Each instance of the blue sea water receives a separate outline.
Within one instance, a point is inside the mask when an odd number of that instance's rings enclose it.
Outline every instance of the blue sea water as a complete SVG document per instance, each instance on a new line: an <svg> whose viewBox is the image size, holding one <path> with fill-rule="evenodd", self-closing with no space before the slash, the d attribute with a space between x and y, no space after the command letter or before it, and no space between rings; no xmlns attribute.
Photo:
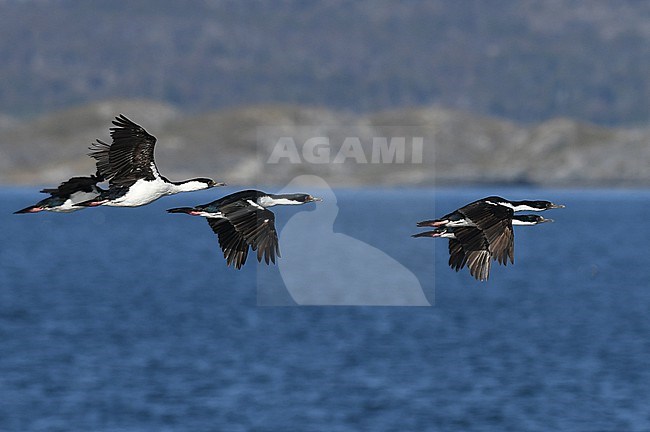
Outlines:
<svg viewBox="0 0 650 432"><path fill-rule="evenodd" d="M11 215L40 198L32 189L0 189L0 431L373 431L650 431L650 232L650 190L450 189L336 190L339 212L334 228L385 251L417 275L433 307L259 307L259 293L284 291L276 267L258 266L252 259L241 272L226 268L214 235L202 220L163 212L166 208L210 201L224 192L201 192L162 199L148 206L134 209L96 208L69 214ZM479 284L464 270L458 274L447 267L447 240L409 239L418 220L440 215L474 199L497 193L512 199L538 198L566 204L566 209L546 212L556 223L516 229L515 266L494 266L489 282ZM279 227L293 214L304 209L288 208L275 210ZM325 269L336 282L336 268Z"/></svg>

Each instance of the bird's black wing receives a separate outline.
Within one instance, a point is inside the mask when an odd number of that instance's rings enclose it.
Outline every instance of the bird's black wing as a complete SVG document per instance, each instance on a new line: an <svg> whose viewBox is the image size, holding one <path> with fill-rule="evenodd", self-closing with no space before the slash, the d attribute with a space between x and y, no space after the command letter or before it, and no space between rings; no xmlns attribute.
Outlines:
<svg viewBox="0 0 650 432"><path fill-rule="evenodd" d="M227 196L208 204L214 210L218 210L232 227L238 236L235 250L242 250L240 239L244 240L246 245L257 251L257 259L261 262L263 258L267 265L271 262L275 263L275 259L280 256L277 234L274 224L275 220L274 215L271 211L260 207L256 202L258 195L263 195L262 191L248 190ZM233 232L227 232L229 237L236 238ZM214 226L221 225L214 221ZM222 234L225 240L227 234ZM219 230L226 230L222 226Z"/></svg>
<svg viewBox="0 0 650 432"><path fill-rule="evenodd" d="M455 239L450 239L449 244L449 251L450 255L449 266L457 271L467 265L472 276L479 280L484 280L488 279L491 265L491 255L488 242L484 234L481 229L470 227L460 227L454 229Z"/></svg>
<svg viewBox="0 0 650 432"><path fill-rule="evenodd" d="M42 193L46 193L56 197L67 198L75 192L84 192L91 193L97 191L96 183L103 181L100 176L93 175L86 177L73 177L66 181L61 183L57 188L49 188L41 190Z"/></svg>
<svg viewBox="0 0 650 432"><path fill-rule="evenodd" d="M480 202L475 202L458 210L475 223L477 227L482 231L489 245L489 250L493 258L501 264L506 265L508 260L514 264L514 235L512 227L512 218L514 214L513 210L507 207L498 205L493 205Z"/></svg>
<svg viewBox="0 0 650 432"><path fill-rule="evenodd" d="M467 262L467 257L461 243L456 239L449 239L449 256L450 254L448 265L457 272L465 266Z"/></svg>
<svg viewBox="0 0 650 432"><path fill-rule="evenodd" d="M95 159L98 172L113 185L129 185L140 179L153 180L160 177L154 159L154 149L157 139L141 127L121 114L112 122L116 126L110 128L112 143L108 144L100 140L92 144L89 155Z"/></svg>
<svg viewBox="0 0 650 432"><path fill-rule="evenodd" d="M236 269L240 269L245 263L247 258L249 245L242 234L238 232L235 228L229 221L225 219L207 218L208 223L213 231L218 237L219 242L228 266L233 265Z"/></svg>
<svg viewBox="0 0 650 432"><path fill-rule="evenodd" d="M249 206L232 212L228 209L223 210L227 218L238 232L243 236L252 249L257 251L257 259L261 262L263 258L268 265L271 262L275 263L276 256L280 256L278 239L274 224L275 220L274 215L270 210L253 208Z"/></svg>

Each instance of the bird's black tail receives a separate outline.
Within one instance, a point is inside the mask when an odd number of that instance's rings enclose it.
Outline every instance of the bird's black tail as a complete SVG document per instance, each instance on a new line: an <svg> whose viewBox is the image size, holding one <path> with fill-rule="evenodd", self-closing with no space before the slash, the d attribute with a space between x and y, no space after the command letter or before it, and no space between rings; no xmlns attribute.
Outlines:
<svg viewBox="0 0 650 432"><path fill-rule="evenodd" d="M440 232L438 231L424 231L426 232L422 232L415 234L414 233L411 237L417 238L420 237L438 237L440 236Z"/></svg>
<svg viewBox="0 0 650 432"><path fill-rule="evenodd" d="M39 212L44 210L43 208L37 205L33 205L14 212L14 214L19 214L34 213Z"/></svg>
<svg viewBox="0 0 650 432"><path fill-rule="evenodd" d="M437 219L435 220L429 220L418 222L417 225L419 227L435 227L439 226L442 221L441 219Z"/></svg>
<svg viewBox="0 0 650 432"><path fill-rule="evenodd" d="M101 205L104 202L100 201L97 201L97 198L89 200L78 203L73 204L76 206L83 207L93 207Z"/></svg>
<svg viewBox="0 0 650 432"><path fill-rule="evenodd" d="M192 207L179 207L181 208L176 208L168 209L167 212L170 213L184 213L188 214L195 209L191 208Z"/></svg>

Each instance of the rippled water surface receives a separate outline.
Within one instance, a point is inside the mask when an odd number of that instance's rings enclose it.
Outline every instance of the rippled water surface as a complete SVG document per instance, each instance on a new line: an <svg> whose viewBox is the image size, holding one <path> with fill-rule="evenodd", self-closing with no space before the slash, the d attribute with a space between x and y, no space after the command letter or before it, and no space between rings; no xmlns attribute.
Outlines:
<svg viewBox="0 0 650 432"><path fill-rule="evenodd" d="M268 296L289 298L276 267L257 266L251 260L241 272L226 268L210 228L201 220L163 212L168 207L208 202L224 193L205 192L167 198L138 209L94 208L70 214L11 215L41 197L31 189L0 189L0 338L0 431L294 431L438 431L650 431L650 228L650 191L507 189L387 190L336 190L339 212L333 229L379 248L416 274L432 307L275 307L257 305ZM446 266L446 240L411 239L416 221L442 214L472 200L496 193L513 199L538 198L566 204L568 208L547 213L556 223L516 229L516 265L494 267L488 283L478 283L465 272L455 273ZM289 208L274 210L279 228L295 213L312 209ZM320 270L338 285L336 267Z"/></svg>

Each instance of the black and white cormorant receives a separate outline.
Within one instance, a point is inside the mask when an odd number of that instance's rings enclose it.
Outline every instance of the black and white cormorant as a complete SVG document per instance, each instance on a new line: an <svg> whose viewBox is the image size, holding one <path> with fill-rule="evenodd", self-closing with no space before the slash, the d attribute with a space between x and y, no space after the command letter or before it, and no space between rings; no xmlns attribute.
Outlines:
<svg viewBox="0 0 650 432"><path fill-rule="evenodd" d="M321 200L308 194L281 194L275 195L256 190L246 190L231 194L209 203L192 207L173 208L166 211L170 213L183 213L191 215L205 217L212 230L217 236L227 264L239 269L243 266L247 258L249 247L257 253L257 258L260 263L264 258L265 263L275 262L275 258L280 255L277 233L274 224L275 219L274 213L267 208L277 205L298 205Z"/></svg>
<svg viewBox="0 0 650 432"><path fill-rule="evenodd" d="M436 227L436 230L413 235L413 237L436 237L449 238L449 250L450 256L449 265L457 271L467 265L475 279L486 280L489 275L491 258L504 265L509 261L514 264L514 238L513 225L535 225L552 220L536 215L513 215L517 211L541 211L549 209L565 207L546 201L509 201L499 197L489 197L473 202L438 219L419 222L416 226L423 227Z"/></svg>
<svg viewBox="0 0 650 432"><path fill-rule="evenodd" d="M46 198L31 206L15 212L15 214L34 213L43 211L62 212L71 212L85 208L84 206L78 206L79 203L92 199L100 195L104 191L97 184L103 181L102 175L98 174L85 177L74 177L60 184L57 188L45 189L41 190L42 193L50 194L50 197Z"/></svg>
<svg viewBox="0 0 650 432"><path fill-rule="evenodd" d="M90 156L96 159L97 170L109 181L109 189L103 192L97 197L82 203L83 206L96 206L100 205L124 207L134 207L148 204L161 197L178 193L194 191L225 185L225 183L218 183L208 178L196 178L178 182L170 181L159 173L154 160L154 148L157 140L143 128L121 114L112 122L115 126L110 128L112 141L110 145L98 139L92 146Z"/></svg>
<svg viewBox="0 0 650 432"><path fill-rule="evenodd" d="M434 227L447 227L470 226L475 226L474 222L469 214L476 215L480 212L490 212L490 209L497 209L497 206L510 209L514 212L525 211L544 211L549 209L564 208L564 206L555 204L549 201L537 200L510 201L504 198L496 196L491 196L472 202L438 219L419 222L416 226L423 227L427 226Z"/></svg>
<svg viewBox="0 0 650 432"><path fill-rule="evenodd" d="M512 220L512 224L500 235L489 238L484 230L474 227L445 227L416 234L412 237L437 237L449 239L449 266L458 271L467 265L472 276L479 280L488 280L492 259L496 260L503 265L507 265L508 260L514 264L514 234L512 230L512 225L529 226L554 221L538 215L515 215Z"/></svg>

